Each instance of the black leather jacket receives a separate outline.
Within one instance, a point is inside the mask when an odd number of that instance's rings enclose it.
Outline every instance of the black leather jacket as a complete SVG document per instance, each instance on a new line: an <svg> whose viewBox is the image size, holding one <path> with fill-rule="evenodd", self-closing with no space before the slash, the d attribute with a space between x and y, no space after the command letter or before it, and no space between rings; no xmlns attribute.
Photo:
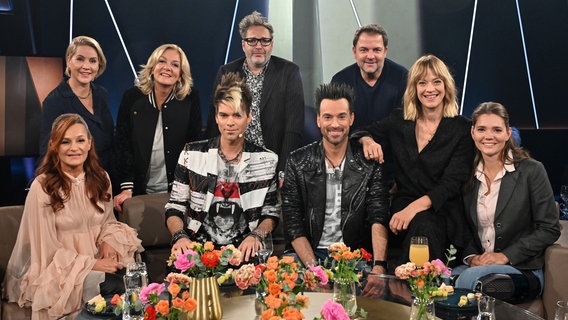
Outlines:
<svg viewBox="0 0 568 320"><path fill-rule="evenodd" d="M325 157L321 140L303 147L292 152L287 161L284 185L282 191L283 203L282 207L284 231L290 241L303 236L307 237L313 249L316 249L321 238L325 221L326 193L326 184ZM389 217L388 192L381 182L382 176L382 167L376 161L369 161L364 158L361 146L357 143L350 143L347 150L346 159L343 171L341 213L341 227L344 243L354 249L362 247L372 252L371 231L372 224L379 223L388 227Z"/></svg>

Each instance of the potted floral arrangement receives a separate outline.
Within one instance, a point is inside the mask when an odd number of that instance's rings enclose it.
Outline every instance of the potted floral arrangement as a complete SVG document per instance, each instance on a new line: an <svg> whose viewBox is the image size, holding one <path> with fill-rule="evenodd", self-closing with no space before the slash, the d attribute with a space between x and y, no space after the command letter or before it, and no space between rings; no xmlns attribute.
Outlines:
<svg viewBox="0 0 568 320"><path fill-rule="evenodd" d="M189 249L185 253L173 254L168 261L168 266L173 266L181 274L192 278L189 284L189 296L198 302L193 315L196 319L222 319L222 312L219 294L219 285L231 270L230 266L238 266L241 260L242 254L239 250L232 245L223 246L217 250L212 242L205 242L204 244L197 242L192 242ZM211 298L200 297L199 294L204 294Z"/></svg>
<svg viewBox="0 0 568 320"><path fill-rule="evenodd" d="M331 273L334 286L334 301L340 303L347 312L349 316L353 316L357 312L356 295L356 288L355 284L359 282L359 274L355 271L362 260L369 261L373 256L363 248L352 250L342 242L331 244L328 248L330 253L331 263L327 259L324 263L326 267L330 266Z"/></svg>
<svg viewBox="0 0 568 320"><path fill-rule="evenodd" d="M280 261L277 257L271 256L265 265L257 265L247 264L233 272L232 276L236 284L240 289L244 290L253 285L256 287L257 296L257 300L262 310L256 310L260 313L259 318L265 320L279 319L283 318L288 320L301 319L305 319L301 311L309 305L309 298L303 294L306 289L312 289L318 285L325 285L327 282L327 277L325 272L320 266L311 266L307 269L302 269L292 256L284 256Z"/></svg>
<svg viewBox="0 0 568 320"><path fill-rule="evenodd" d="M446 264L455 259L456 249L451 245L446 254L447 262L445 265L440 259L436 259L429 262L427 261L421 266L417 267L412 261L399 266L395 270L395 274L399 279L407 280L414 298L411 309L411 319L421 320L434 318L435 314L434 309L434 303L432 299L432 293L437 290L443 276L448 276L451 272Z"/></svg>
<svg viewBox="0 0 568 320"><path fill-rule="evenodd" d="M191 278L185 275L176 273L170 273L165 280L167 282L161 284L155 283L151 283L141 291L139 297L141 302L146 306L144 314L144 319L153 320L171 320L188 319L196 308L197 304L196 300L190 297L189 292L186 290L191 282Z"/></svg>

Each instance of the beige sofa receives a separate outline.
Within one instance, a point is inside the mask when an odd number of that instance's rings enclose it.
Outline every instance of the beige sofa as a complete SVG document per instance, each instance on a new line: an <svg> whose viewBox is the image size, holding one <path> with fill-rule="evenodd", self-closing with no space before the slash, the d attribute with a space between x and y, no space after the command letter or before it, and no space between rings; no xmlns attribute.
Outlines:
<svg viewBox="0 0 568 320"><path fill-rule="evenodd" d="M166 273L165 262L169 255L170 249L169 245L170 237L165 226L164 217L164 206L168 199L169 194L154 194L135 197L126 201L124 205L124 210L119 219L136 229L146 251L142 255L147 264L149 275L151 281L162 281ZM544 317L550 320L554 319L555 304L557 300L568 298L568 278L565 270L568 265L568 221L561 221L562 229L562 235L555 245L549 247L546 252L545 264L545 286L542 298L520 305L534 313ZM6 206L0 208L0 279L4 278L6 267L16 239L24 206ZM0 307L1 320L16 319L31 319L31 309L20 309L17 304L2 300ZM280 227L275 233L275 254L281 254L284 242L284 238Z"/></svg>

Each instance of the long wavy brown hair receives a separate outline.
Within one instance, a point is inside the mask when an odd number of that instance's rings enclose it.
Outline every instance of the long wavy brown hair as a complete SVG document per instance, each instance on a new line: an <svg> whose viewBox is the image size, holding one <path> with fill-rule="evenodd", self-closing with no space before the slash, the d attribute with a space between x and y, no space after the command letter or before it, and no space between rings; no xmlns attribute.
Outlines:
<svg viewBox="0 0 568 320"><path fill-rule="evenodd" d="M44 174L45 178L40 182L44 191L49 195L50 201L48 205L56 212L64 208L65 202L69 200L72 182L70 178L63 172L58 152L60 146L68 129L75 124L79 124L84 126L87 132L87 136L90 141L92 146L88 152L87 158L83 164L83 169L85 173L85 177L86 195L99 212L104 212L104 207L99 206L99 202L107 202L111 200L111 196L108 190L110 186L110 182L106 173L99 163L99 159L94 147L94 141L86 123L80 115L67 113L69 114L63 114L56 118L53 124L47 152L42 162L35 172L35 177Z"/></svg>

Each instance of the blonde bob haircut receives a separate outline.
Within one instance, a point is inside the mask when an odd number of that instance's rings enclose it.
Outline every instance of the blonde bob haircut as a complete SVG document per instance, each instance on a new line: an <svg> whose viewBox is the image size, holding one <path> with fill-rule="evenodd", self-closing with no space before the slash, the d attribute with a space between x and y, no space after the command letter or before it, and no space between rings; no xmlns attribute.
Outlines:
<svg viewBox="0 0 568 320"><path fill-rule="evenodd" d="M97 74L95 75L95 79L102 75L106 68L107 63L106 58L101 47L98 42L94 39L90 37L86 36L76 36L69 45L66 51L66 63L76 54L78 47L83 46L88 46L92 48L96 51L98 57L98 61L99 67ZM69 66L66 66L65 73L70 78L70 70Z"/></svg>
<svg viewBox="0 0 568 320"><path fill-rule="evenodd" d="M190 66L187 58L183 50L177 44L164 44L155 49L150 56L146 64L141 66L142 69L139 72L139 81L136 86L145 94L148 95L153 91L154 82L153 81L153 70L158 63L160 58L166 50L172 49L178 52L180 56L180 78L174 88L174 93L177 100L182 100L191 93L191 88L193 85L193 81L191 75Z"/></svg>
<svg viewBox="0 0 568 320"><path fill-rule="evenodd" d="M416 121L422 115L422 107L417 94L417 85L419 81L425 78L428 71L432 71L434 75L443 81L445 88L445 95L443 101L443 117L450 118L457 116L459 111L455 82L449 70L442 60L433 55L424 55L417 60L409 70L407 81L407 86L404 95L404 120Z"/></svg>

